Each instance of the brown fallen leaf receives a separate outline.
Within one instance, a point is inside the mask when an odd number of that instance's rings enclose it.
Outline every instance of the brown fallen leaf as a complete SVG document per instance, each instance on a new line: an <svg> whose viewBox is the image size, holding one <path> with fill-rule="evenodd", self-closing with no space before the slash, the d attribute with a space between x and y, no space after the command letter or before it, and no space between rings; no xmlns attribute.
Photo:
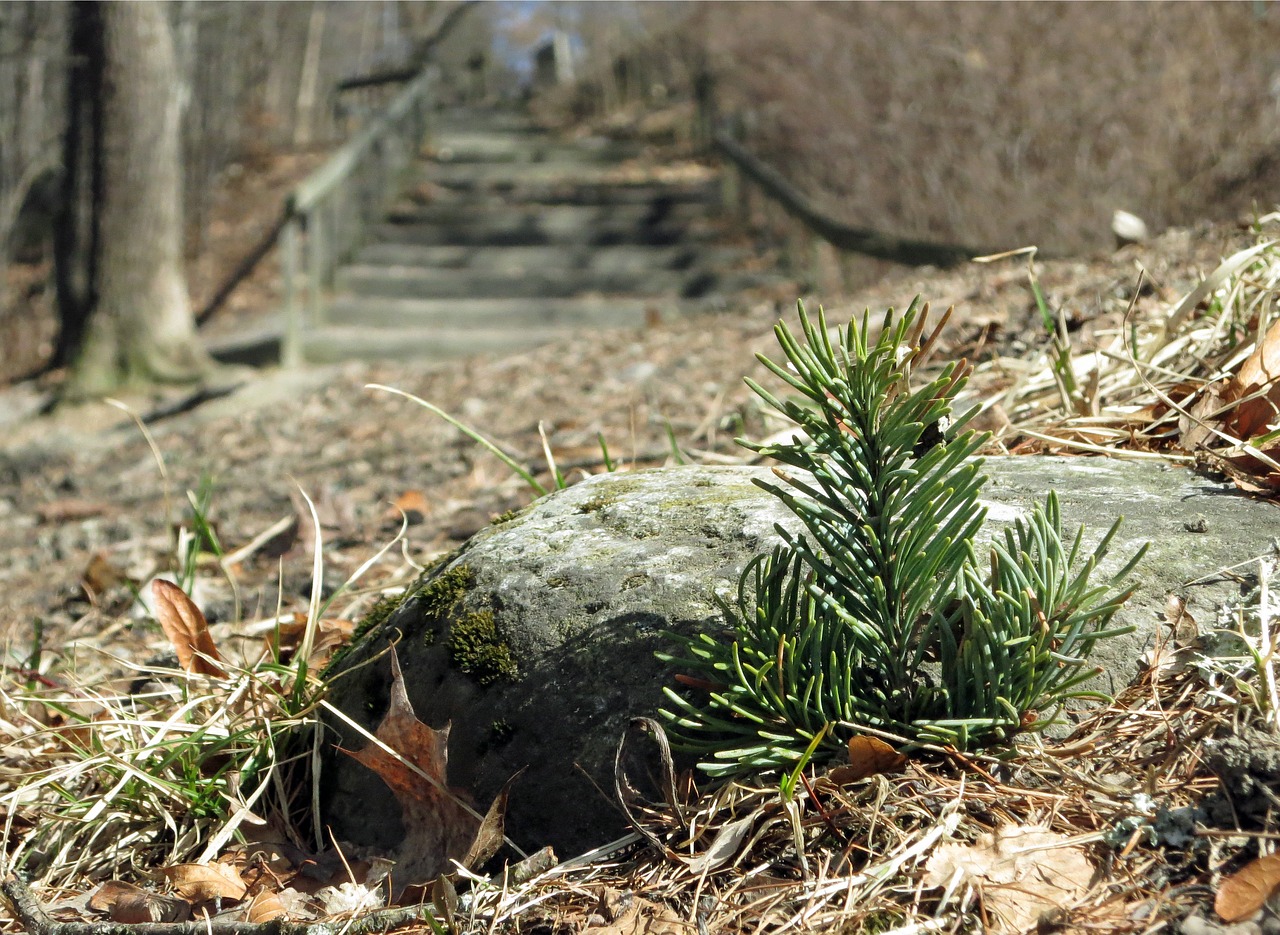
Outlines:
<svg viewBox="0 0 1280 935"><path fill-rule="evenodd" d="M449 726L436 730L418 720L409 700L395 647L391 651L392 680L388 710L374 736L399 756L372 742L357 752L344 751L377 773L393 794L401 808L406 835L392 856L396 860L397 892L409 885L426 883L451 870L450 860L482 862L501 842L502 814L507 799L505 788L483 819L471 806L465 794L447 785L447 746Z"/></svg>
<svg viewBox="0 0 1280 935"><path fill-rule="evenodd" d="M94 554L81 576L81 586L91 599L99 597L111 589L129 580L127 574L113 563L105 552L100 551Z"/></svg>
<svg viewBox="0 0 1280 935"><path fill-rule="evenodd" d="M285 917L288 913L278 894L263 890L255 894L245 911L245 921L252 923L266 922Z"/></svg>
<svg viewBox="0 0 1280 935"><path fill-rule="evenodd" d="M1218 437L1214 430L1224 430L1224 420L1231 414L1220 412L1232 397L1230 383L1224 380L1208 385L1190 406L1181 410L1178 420L1179 442L1183 450L1191 452L1200 447L1214 447L1210 443Z"/></svg>
<svg viewBox="0 0 1280 935"><path fill-rule="evenodd" d="M120 881L107 881L94 892L87 905L90 909L105 913L114 922L124 924L167 922L182 922L190 918L191 906L186 900L149 892L131 884Z"/></svg>
<svg viewBox="0 0 1280 935"><path fill-rule="evenodd" d="M1164 613L1165 621L1169 627L1173 642L1178 646L1186 645L1194 642L1198 635L1198 625L1194 617L1187 609L1185 600L1176 594L1170 593L1167 598Z"/></svg>
<svg viewBox="0 0 1280 935"><path fill-rule="evenodd" d="M226 673L217 663L220 657L211 637L206 619L201 611L178 586L164 579L157 578L152 581L152 593L157 621L175 648L181 668L189 673L226 679Z"/></svg>
<svg viewBox="0 0 1280 935"><path fill-rule="evenodd" d="M347 643L354 633L355 621L332 618L321 618L317 625L317 630L308 662L309 668L316 669L323 667L335 649ZM293 622L281 624L278 628L278 648L276 633L269 634L264 639L267 653L274 652L276 648L283 650L292 650L296 648L307 628L305 617L297 613Z"/></svg>
<svg viewBox="0 0 1280 935"><path fill-rule="evenodd" d="M387 509L383 515L383 523L399 525L402 520L410 526L421 525L431 511L430 504L421 490L411 489L400 494L393 502L393 506Z"/></svg>
<svg viewBox="0 0 1280 935"><path fill-rule="evenodd" d="M877 738L863 735L854 735L848 742L850 764L835 767L826 774L825 778L838 785L845 785L883 773L893 773L901 770L909 760L906 756L897 752L890 744Z"/></svg>
<svg viewBox="0 0 1280 935"><path fill-rule="evenodd" d="M1043 828L1012 826L981 836L971 845L950 843L939 846L926 864L925 886L946 887L956 875L980 892L985 910L998 925L996 931L1022 932L1035 927L1044 912L1068 908L1087 892L1093 872L1085 847L1060 834Z"/></svg>
<svg viewBox="0 0 1280 935"><path fill-rule="evenodd" d="M1253 860L1235 873L1222 879L1218 887L1214 905L1215 912L1226 922L1231 923L1244 920L1260 909L1280 884L1280 854L1273 854Z"/></svg>
<svg viewBox="0 0 1280 935"><path fill-rule="evenodd" d="M1241 365L1230 385L1230 398L1241 400L1231 413L1230 419L1232 427L1237 437L1247 440L1266 432L1268 424L1276 422L1280 408L1280 319L1269 327L1253 352Z"/></svg>
<svg viewBox="0 0 1280 935"><path fill-rule="evenodd" d="M109 507L106 503L75 498L63 498L42 504L36 508L36 515L41 522L61 523L86 519L101 515L108 511Z"/></svg>
<svg viewBox="0 0 1280 935"><path fill-rule="evenodd" d="M466 855L461 862L469 870L483 865L500 850L505 839L505 819L510 789L523 771L523 769L509 778L491 804L475 835Z"/></svg>
<svg viewBox="0 0 1280 935"><path fill-rule="evenodd" d="M177 865L163 869L164 874L178 894L193 903L197 903L221 899L240 900L246 895L247 886L234 866L223 863L195 864L196 863Z"/></svg>
<svg viewBox="0 0 1280 935"><path fill-rule="evenodd" d="M697 927L666 906L632 894L627 893L610 905L604 908L604 915L610 920L603 926L592 926L590 930L594 935L690 935L698 931Z"/></svg>

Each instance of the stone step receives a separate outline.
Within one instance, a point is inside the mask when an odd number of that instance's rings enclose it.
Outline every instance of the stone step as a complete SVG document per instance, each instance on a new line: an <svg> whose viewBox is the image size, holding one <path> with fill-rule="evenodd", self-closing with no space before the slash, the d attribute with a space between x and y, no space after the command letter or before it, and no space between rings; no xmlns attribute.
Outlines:
<svg viewBox="0 0 1280 935"><path fill-rule="evenodd" d="M578 165L550 162L482 163L461 163L437 162L425 167L420 178L433 184L466 190L480 188L507 188L532 185L598 185L618 183L625 184L652 184L662 181L651 173L616 165L584 163Z"/></svg>
<svg viewBox="0 0 1280 935"><path fill-rule="evenodd" d="M384 218L392 224L420 225L434 225L466 231L469 236L482 235L489 230L506 230L513 227L559 232L588 231L596 225L616 225L621 224L643 227L690 223L706 216L705 208L695 204L659 200L651 203L607 206L583 205L527 205L518 203L506 204L475 205L438 202L423 206L391 208Z"/></svg>
<svg viewBox="0 0 1280 935"><path fill-rule="evenodd" d="M419 189L440 189L455 201L480 204L496 201L558 204L623 204L647 202L659 196L670 200L697 202L713 206L717 203L718 191L710 181L697 181L686 183L664 183L645 178L628 181L590 180L582 177L538 180L477 180L458 177L433 177L424 173L419 179Z"/></svg>
<svg viewBox="0 0 1280 935"><path fill-rule="evenodd" d="M549 132L525 113L511 110L494 110L456 109L437 113L430 119L430 131L433 135L455 132L493 132L518 135L544 136Z"/></svg>
<svg viewBox="0 0 1280 935"><path fill-rule="evenodd" d="M326 321L327 325L361 327L372 329L418 327L450 328L461 333L471 329L519 330L552 327L566 328L640 326L655 316L664 317L679 314L676 297L651 296L548 298L490 298L438 299L370 297L338 293L328 306Z"/></svg>
<svg viewBox="0 0 1280 935"><path fill-rule="evenodd" d="M655 247L626 245L592 248L584 246L568 247L417 246L399 243L373 243L361 249L354 260L356 264L378 264L435 269L468 269L519 275L532 270L589 270L610 273L624 273L648 270L687 270L696 266L725 267L739 263L750 254L742 248L684 245Z"/></svg>
<svg viewBox="0 0 1280 935"><path fill-rule="evenodd" d="M599 137L573 141L564 141L550 135L521 134L487 131L451 131L438 134L430 140L430 150L437 162L444 164L558 164L570 170L584 164L616 163L637 157L643 151L633 144L621 144Z"/></svg>
<svg viewBox="0 0 1280 935"><path fill-rule="evenodd" d="M670 246L711 240L710 229L678 223L665 223L643 226L612 219L593 223L555 223L549 218L496 218L487 226L475 224L462 229L433 224L385 223L373 225L370 230L371 240L418 246L532 247L541 246L577 246L606 247L622 245Z"/></svg>
<svg viewBox="0 0 1280 935"><path fill-rule="evenodd" d="M639 147L602 138L568 139L542 128L517 112L476 111L435 114L427 151L434 157L422 160L408 173L404 193L369 234L355 260L338 269L318 327L307 329L304 352L308 360L322 362L350 359L403 358L441 362L477 354L507 354L592 329L640 328L683 315L724 308L736 292L769 281L769 275L732 269L749 255L742 249L716 244L723 231L714 216L720 189L710 171L646 163ZM279 325L243 346L216 349L219 356L248 357L279 345Z"/></svg>
<svg viewBox="0 0 1280 935"><path fill-rule="evenodd" d="M685 295L687 287L705 291L714 287L716 277L708 271L676 271L660 269L621 271L602 271L535 268L520 272L444 269L376 264L351 264L338 269L335 279L335 289L364 296L420 298L461 298L482 297L505 298L563 298L590 293L610 295L633 293L672 293Z"/></svg>
<svg viewBox="0 0 1280 935"><path fill-rule="evenodd" d="M396 202L392 209L411 209L437 204L483 207L518 204L523 205L572 205L595 206L632 205L659 203L694 204L713 210L718 203L719 191L712 181L681 184L639 182L632 184L580 184L572 182L497 187L485 186L462 188L426 185Z"/></svg>
<svg viewBox="0 0 1280 935"><path fill-rule="evenodd" d="M447 361L472 356L501 356L529 349L564 338L570 333L569 329L553 326L515 328L503 327L457 329L453 328L327 326L309 331L304 342L304 357L312 363L334 363L349 360L393 359L421 361L426 363Z"/></svg>

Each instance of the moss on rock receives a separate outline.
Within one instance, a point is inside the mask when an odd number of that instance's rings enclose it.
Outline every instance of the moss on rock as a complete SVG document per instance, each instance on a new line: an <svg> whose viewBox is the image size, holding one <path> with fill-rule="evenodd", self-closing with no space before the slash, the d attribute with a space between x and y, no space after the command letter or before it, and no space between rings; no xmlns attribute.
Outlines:
<svg viewBox="0 0 1280 935"><path fill-rule="evenodd" d="M459 607L465 594L474 586L474 573L466 564L459 564L444 571L422 586L418 593L423 614L428 618L443 618Z"/></svg>
<svg viewBox="0 0 1280 935"><path fill-rule="evenodd" d="M458 670L472 678L482 687L500 681L514 681L518 675L518 668L509 645L499 634L492 610L486 609L467 613L455 620L451 628L448 644L451 660Z"/></svg>

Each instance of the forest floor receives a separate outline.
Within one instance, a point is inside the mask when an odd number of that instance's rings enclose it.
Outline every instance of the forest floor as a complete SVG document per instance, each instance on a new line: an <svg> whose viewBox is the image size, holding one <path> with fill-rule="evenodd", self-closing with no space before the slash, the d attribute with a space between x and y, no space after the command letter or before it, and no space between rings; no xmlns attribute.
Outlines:
<svg viewBox="0 0 1280 935"><path fill-rule="evenodd" d="M42 617L50 646L98 633L105 622L83 595L86 570L105 559L129 578L144 581L172 559L172 526L186 509L185 491L211 486L211 512L226 550L234 550L292 511L294 491L301 488L332 511L339 535L326 551L335 576L356 565L393 530L396 499L419 492L427 507L409 534L409 550L419 559L452 547L500 513L528 501L533 494L508 468L449 424L404 399L364 388L379 383L422 397L487 435L526 464L546 466L538 427L543 426L556 461L574 476L603 470L598 435L615 460L640 467L661 465L671 457L671 437L689 460L723 461L744 455L732 437L762 431L760 411L741 378L765 376L754 355L777 350L771 330L778 318L794 319L795 293L756 296L730 311L637 330L585 331L570 339L502 359L475 358L445 365L363 362L302 370L235 373L228 394L181 412L192 401L183 393L125 400L144 417L165 465L163 476L147 440L125 413L102 402L8 423L0 440L0 526L0 619L5 620L6 642L22 642L32 619ZM906 271L853 295L809 296L809 308L824 304L832 320L906 305L918 294L938 309L957 307L947 337L953 352L976 360L1025 355L1043 344L1044 334L1023 257L949 271ZM1112 326L1129 306L1142 268L1149 282L1137 302L1169 305L1215 268L1221 258L1255 241L1245 226L1176 230L1108 256L1037 263L1041 288L1084 344L1093 328ZM41 389L21 383L0 392L0 411L18 412L45 398ZM310 561L296 549L297 569L286 563L285 603L300 601Z"/></svg>
<svg viewBox="0 0 1280 935"><path fill-rule="evenodd" d="M106 665L159 658L169 645L135 601L136 589L157 574L175 569L177 530L208 518L224 552L244 551L231 567L238 589L232 595L217 567L202 568L194 596L218 633L283 612L306 615L313 577L310 523L300 491L315 501L323 538L324 588L332 591L397 534L403 513L410 521L403 543L373 563L357 589L331 611L351 621L369 608L379 588L409 579L433 557L453 549L499 514L529 502L535 494L510 469L448 422L373 383L420 396L486 435L551 486L547 451L571 480L606 469L600 439L623 469L659 466L677 459L721 464L748 460L732 439L772 431L743 376L769 381L755 354L777 355L772 329L779 318L794 322L795 290L776 289L745 298L732 310L633 330L589 331L533 351L499 359L476 358L440 365L377 362L233 374L222 389L197 398L171 394L125 400L146 426L105 402L29 416L47 397L49 384L19 384L0 391L0 411L11 414L0 430L0 631L10 672L32 659L50 674L98 652ZM956 269L902 271L856 293L806 296L810 308L824 304L830 320L907 305L918 294L938 309L956 306L945 354L981 363L974 387L998 391L1010 378L1001 360L1042 360L1047 338L1024 256ZM1120 327L1124 314L1169 309L1227 256L1257 243L1257 231L1243 223L1169 231L1147 243L1090 258L1036 262L1039 285L1080 349ZM234 313L235 327L249 327L269 303L241 299ZM986 426L1008 430L994 406Z"/></svg>

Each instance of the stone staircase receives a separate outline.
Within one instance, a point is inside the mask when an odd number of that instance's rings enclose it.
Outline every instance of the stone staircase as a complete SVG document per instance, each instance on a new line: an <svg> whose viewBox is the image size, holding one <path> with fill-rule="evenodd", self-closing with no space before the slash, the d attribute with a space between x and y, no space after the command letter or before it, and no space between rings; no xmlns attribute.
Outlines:
<svg viewBox="0 0 1280 935"><path fill-rule="evenodd" d="M685 314L724 306L731 294L764 282L764 276L738 270L747 252L726 244L715 219L716 179L709 173L645 165L636 146L598 138L562 141L519 115L499 111L444 114L432 136L433 156L416 164L405 190L355 256L337 270L321 325L308 331L304 352L310 361L392 357L439 360L474 354L511 352L544 343L585 328L637 327Z"/></svg>

